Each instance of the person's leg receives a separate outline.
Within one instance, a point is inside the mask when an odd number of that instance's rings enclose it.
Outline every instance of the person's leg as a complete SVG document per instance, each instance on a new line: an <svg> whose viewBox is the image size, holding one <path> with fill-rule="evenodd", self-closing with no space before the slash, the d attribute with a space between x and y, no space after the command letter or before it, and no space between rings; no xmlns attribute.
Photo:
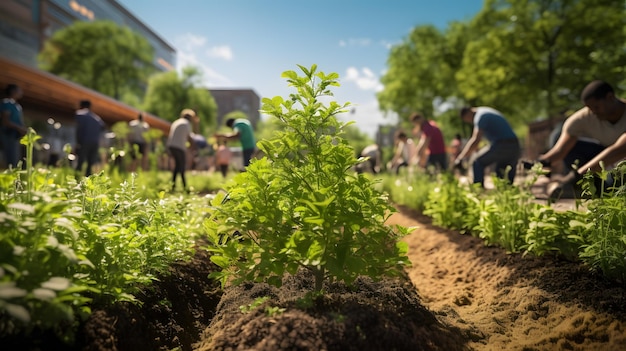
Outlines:
<svg viewBox="0 0 626 351"><path fill-rule="evenodd" d="M172 190L175 190L176 186L176 179L179 167L179 162L178 155L177 151L178 149L171 147L169 147L169 152L172 157L174 161L174 166L172 169Z"/></svg>
<svg viewBox="0 0 626 351"><path fill-rule="evenodd" d="M175 161L174 173L173 178L175 187L175 180L176 174L180 174L183 186L183 190L187 188L186 183L185 173L186 163L186 154L185 150L183 150L176 148L170 148Z"/></svg>
<svg viewBox="0 0 626 351"><path fill-rule="evenodd" d="M19 141L14 138L2 135L3 138L6 138L3 143L6 161L7 167L11 166L12 168L16 168L19 160Z"/></svg>
<svg viewBox="0 0 626 351"><path fill-rule="evenodd" d="M516 174L517 169L517 165L521 152L519 145L511 144L506 144L502 145L498 145L496 146L500 152L498 153L502 158L496 161L496 176L501 179L507 178L510 183L513 184ZM506 169L510 167L509 171Z"/></svg>
<svg viewBox="0 0 626 351"><path fill-rule="evenodd" d="M432 154L428 156L427 166L428 165L430 165L436 168L437 171L439 172L447 169L447 155L445 154Z"/></svg>
<svg viewBox="0 0 626 351"><path fill-rule="evenodd" d="M77 160L76 166L76 170L80 175L83 171L83 165L86 159L86 156L85 147L81 145L77 148L76 152Z"/></svg>
<svg viewBox="0 0 626 351"><path fill-rule="evenodd" d="M583 141L579 140L570 151L564 159L565 166L569 170L573 170L572 165L582 166L592 159L605 149L605 147L599 144L591 142Z"/></svg>
<svg viewBox="0 0 626 351"><path fill-rule="evenodd" d="M243 161L243 165L245 169L250 163L250 161L255 150L253 149L244 149L243 151L242 149Z"/></svg>
<svg viewBox="0 0 626 351"><path fill-rule="evenodd" d="M484 186L484 176L485 168L491 164L495 162L495 151L489 146L485 146L479 150L474 158L471 163L472 167L473 183L478 183Z"/></svg>
<svg viewBox="0 0 626 351"><path fill-rule="evenodd" d="M99 145L97 144L93 144L89 145L86 145L85 147L87 167L85 174L86 176L90 176L92 173L94 163L95 165L98 161L99 155L99 149L98 151Z"/></svg>
<svg viewBox="0 0 626 351"><path fill-rule="evenodd" d="M148 148L146 143L141 143L139 147L139 148L141 155L141 167L144 171L148 169L148 153L147 155Z"/></svg>

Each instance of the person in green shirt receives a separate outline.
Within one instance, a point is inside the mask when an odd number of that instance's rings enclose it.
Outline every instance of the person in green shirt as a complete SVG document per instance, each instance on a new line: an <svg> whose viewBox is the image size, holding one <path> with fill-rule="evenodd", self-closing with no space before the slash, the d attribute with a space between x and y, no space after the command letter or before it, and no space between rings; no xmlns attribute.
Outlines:
<svg viewBox="0 0 626 351"><path fill-rule="evenodd" d="M213 135L217 138L224 138L228 140L233 140L237 139L241 142L242 148L243 164L244 168L248 166L253 155L256 149L256 141L253 128L250 122L246 119L238 118L239 119L231 118L227 119L225 125L233 129L233 132L228 134L220 133Z"/></svg>

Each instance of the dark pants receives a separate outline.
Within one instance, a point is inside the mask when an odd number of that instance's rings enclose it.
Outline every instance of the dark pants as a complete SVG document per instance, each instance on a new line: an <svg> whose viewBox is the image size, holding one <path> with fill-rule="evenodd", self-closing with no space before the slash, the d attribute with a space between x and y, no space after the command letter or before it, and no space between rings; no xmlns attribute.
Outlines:
<svg viewBox="0 0 626 351"><path fill-rule="evenodd" d="M228 173L229 165L230 164L221 164L220 166L219 164L219 169L224 178L225 177L226 177Z"/></svg>
<svg viewBox="0 0 626 351"><path fill-rule="evenodd" d="M428 166L430 165L435 167L438 171L445 170L448 168L447 163L447 154L443 153L444 154L431 154L428 156L427 165Z"/></svg>
<svg viewBox="0 0 626 351"><path fill-rule="evenodd" d="M582 141L578 140L570 152L569 152L564 159L565 166L568 171L574 170L573 165L580 167L582 166L592 159L606 148L600 144L592 142ZM605 189L611 184L604 183L600 177L594 176L594 182L596 189L600 190L604 184ZM573 185L576 189L577 183L582 177L576 173L576 177Z"/></svg>
<svg viewBox="0 0 626 351"><path fill-rule="evenodd" d="M172 189L175 189L176 185L176 179L178 174L180 174L184 190L186 187L186 180L185 176L186 160L186 154L185 150L183 150L173 147L169 147L169 151L173 158L174 158L175 164L173 171L172 178Z"/></svg>
<svg viewBox="0 0 626 351"><path fill-rule="evenodd" d="M575 164L580 167L582 166L592 159L605 149L605 147L599 144L591 142L583 141L577 141L572 150L568 153L564 159L565 166L569 170L573 170L572 165Z"/></svg>
<svg viewBox="0 0 626 351"><path fill-rule="evenodd" d="M521 153L520 145L517 139L508 139L498 141L479 150L472 164L473 178L474 183L481 183L484 187L484 177L485 167L495 164L496 177L503 179L507 177L510 183L513 183L516 172L517 163ZM506 169L510 166L510 170L506 174Z"/></svg>
<svg viewBox="0 0 626 351"><path fill-rule="evenodd" d="M243 160L243 164L244 168L248 166L250 163L250 161L255 151L255 149L244 149L242 150Z"/></svg>
<svg viewBox="0 0 626 351"><path fill-rule="evenodd" d="M12 168L16 168L19 160L20 160L20 150L21 148L20 139L3 133L0 136L3 140L2 141L2 145L7 166L12 166Z"/></svg>
<svg viewBox="0 0 626 351"><path fill-rule="evenodd" d="M99 162L99 144L95 143L96 144L81 144L78 148L77 153L78 157L76 169L80 172L85 162L87 163L87 167L85 172L85 176L90 176L92 173L92 169L93 165Z"/></svg>

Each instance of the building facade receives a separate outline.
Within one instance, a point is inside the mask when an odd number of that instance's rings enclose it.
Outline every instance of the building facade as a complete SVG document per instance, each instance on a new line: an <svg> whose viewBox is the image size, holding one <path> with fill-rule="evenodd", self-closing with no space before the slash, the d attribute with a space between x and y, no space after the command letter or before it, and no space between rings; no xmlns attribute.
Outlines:
<svg viewBox="0 0 626 351"><path fill-rule="evenodd" d="M255 128L260 120L260 97L251 89L210 89L209 91L215 100L218 107L217 120L217 125L220 126L225 123L225 117L229 112L240 111L246 114L253 127Z"/></svg>
<svg viewBox="0 0 626 351"><path fill-rule="evenodd" d="M154 49L155 56L154 63L155 68L161 71L168 71L174 69L176 65L176 52L174 48L115 0L1 0L0 5L0 54L9 59L33 67L37 67L37 56L46 40L52 36L56 31L78 21L110 20L120 25L127 26L147 39Z"/></svg>

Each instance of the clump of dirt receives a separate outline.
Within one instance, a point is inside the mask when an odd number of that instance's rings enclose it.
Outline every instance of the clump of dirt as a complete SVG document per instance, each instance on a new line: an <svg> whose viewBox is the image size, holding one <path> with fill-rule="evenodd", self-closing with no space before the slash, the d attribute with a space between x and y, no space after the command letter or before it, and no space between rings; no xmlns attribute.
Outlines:
<svg viewBox="0 0 626 351"><path fill-rule="evenodd" d="M210 261L208 252L201 248L206 242L199 240L194 257L189 261L175 263L169 268L169 272L137 296L141 304L120 303L108 308L94 311L90 317L81 327L77 340L77 350L94 351L117 350L192 350L192 344L198 341L199 336L208 325L222 296L222 291L218 283L208 278L208 274L220 268Z"/></svg>
<svg viewBox="0 0 626 351"><path fill-rule="evenodd" d="M314 284L312 276L301 271L296 276L290 276L280 289L263 283L249 284L227 288L218 307L217 313L198 346L197 351L236 350L364 350L465 350L465 336L456 328L451 328L439 322L435 316L422 305L416 290L407 277L377 281L364 277L358 279L350 287L342 283L326 284L323 295L315 296L311 294ZM270 298L259 307L243 314L239 307L253 305L257 298ZM279 308L282 312L273 314Z"/></svg>

